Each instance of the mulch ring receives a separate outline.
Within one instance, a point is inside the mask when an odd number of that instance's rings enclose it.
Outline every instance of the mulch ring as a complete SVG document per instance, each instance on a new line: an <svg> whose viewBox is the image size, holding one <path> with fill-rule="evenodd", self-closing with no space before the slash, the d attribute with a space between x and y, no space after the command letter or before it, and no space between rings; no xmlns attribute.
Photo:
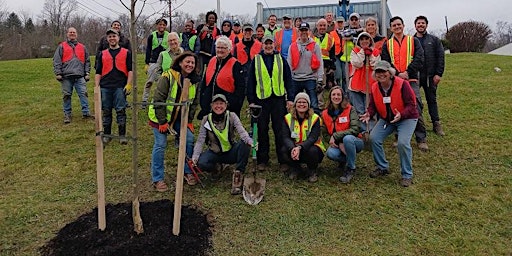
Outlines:
<svg viewBox="0 0 512 256"><path fill-rule="evenodd" d="M47 244L40 248L40 254L45 255L151 255L208 255L213 253L211 241L212 233L211 229L212 225L208 222L208 215L195 208L183 205L182 210L179 236L174 236L172 232L174 205L170 200L160 200L160 201L140 203L140 212L143 223L144 233L138 235L133 231L132 208L132 203L124 203L113 205L109 203L106 207L106 218L107 222L105 231L99 231L97 217L97 207L92 211L81 216L74 222L68 224L58 232L57 236L50 240Z"/></svg>

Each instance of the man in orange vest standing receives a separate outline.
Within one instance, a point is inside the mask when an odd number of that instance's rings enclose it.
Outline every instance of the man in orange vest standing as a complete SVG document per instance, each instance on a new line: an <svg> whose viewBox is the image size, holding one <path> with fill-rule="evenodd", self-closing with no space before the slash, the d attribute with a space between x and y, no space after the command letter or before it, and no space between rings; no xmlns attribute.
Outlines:
<svg viewBox="0 0 512 256"><path fill-rule="evenodd" d="M262 43L257 40L253 39L253 28L251 24L243 24L243 39L237 43L234 47L233 56L239 61L242 66L245 78L247 76L247 72L252 61L255 55L261 51L262 47Z"/></svg>
<svg viewBox="0 0 512 256"><path fill-rule="evenodd" d="M416 96L417 107L420 115L414 132L419 149L424 152L428 151L428 147L426 139L427 135L425 125L423 120L422 111L423 107L421 101L421 96L418 81L418 74L423 65L424 57L424 51L418 39L404 34L404 26L403 19L398 16L394 16L390 21L391 30L393 33L392 37L383 44L381 59L390 62L397 71L397 76L410 82L410 84Z"/></svg>
<svg viewBox="0 0 512 256"><path fill-rule="evenodd" d="M297 40L298 36L298 29L293 26L292 25L292 19L291 15L287 14L283 15L283 28L275 33L275 50L279 52L284 59L286 59L288 55L288 50L291 44Z"/></svg>
<svg viewBox="0 0 512 256"><path fill-rule="evenodd" d="M97 62L95 80L95 86L101 87L101 97L103 124L103 131L105 135L111 134L112 116L112 109L115 109L117 122L119 131L119 142L124 145L128 143L126 136L126 100L125 96L130 94L132 89L132 55L130 51L119 46L119 32L110 28L106 33L109 44L109 48L102 51L97 57ZM109 136L102 137L104 144L109 143L113 138Z"/></svg>
<svg viewBox="0 0 512 256"><path fill-rule="evenodd" d="M57 48L53 58L53 63L56 80L60 82L63 98L64 123L67 124L71 122L72 113L71 102L71 98L74 87L79 97L82 110L82 117L88 119L93 118L90 113L89 108L88 97L86 83L89 79L90 67L90 62L89 55L85 46L77 41L77 31L73 26L67 29L67 40L61 43Z"/></svg>
<svg viewBox="0 0 512 256"><path fill-rule="evenodd" d="M325 108L324 99L324 89L326 86L328 91L334 84L334 73L336 68L334 63L336 58L335 53L334 40L332 36L327 33L327 29L328 23L325 19L319 19L316 24L317 32L314 36L315 42L320 46L324 68L323 82L321 86L317 86L317 90L318 106L321 111Z"/></svg>

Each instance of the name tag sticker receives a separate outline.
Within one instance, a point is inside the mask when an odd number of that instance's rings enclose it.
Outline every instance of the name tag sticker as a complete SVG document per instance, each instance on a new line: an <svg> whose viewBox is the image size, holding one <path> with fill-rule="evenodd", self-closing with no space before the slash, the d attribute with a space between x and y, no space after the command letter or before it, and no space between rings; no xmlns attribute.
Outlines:
<svg viewBox="0 0 512 256"><path fill-rule="evenodd" d="M295 138L293 139L298 138L298 134L294 132L291 133L291 138Z"/></svg>
<svg viewBox="0 0 512 256"><path fill-rule="evenodd" d="M348 122L348 118L346 117L340 117L339 119L339 123L347 123Z"/></svg>
<svg viewBox="0 0 512 256"><path fill-rule="evenodd" d="M391 97L383 97L383 102L384 104L389 103L391 103Z"/></svg>
<svg viewBox="0 0 512 256"><path fill-rule="evenodd" d="M204 126L208 131L212 131L212 127L211 129L209 122L206 122L204 125Z"/></svg>

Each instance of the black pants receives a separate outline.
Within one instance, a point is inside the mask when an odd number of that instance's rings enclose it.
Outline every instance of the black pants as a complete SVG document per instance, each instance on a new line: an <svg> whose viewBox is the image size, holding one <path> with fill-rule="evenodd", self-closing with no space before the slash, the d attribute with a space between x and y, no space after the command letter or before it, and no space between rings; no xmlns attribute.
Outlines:
<svg viewBox="0 0 512 256"><path fill-rule="evenodd" d="M289 168L294 168L299 171L301 171L300 164L304 163L307 165L309 172L315 172L319 164L323 160L324 155L321 149L314 145L307 149L301 149L298 161L292 160L291 157L291 150L289 150L283 146L280 151L282 160L291 167ZM309 175L310 173L305 174Z"/></svg>
<svg viewBox="0 0 512 256"><path fill-rule="evenodd" d="M433 123L440 120L438 111L437 100L437 85L434 84L433 80L433 76L431 77L421 77L420 80L420 86L423 87L425 94L428 110L432 123Z"/></svg>
<svg viewBox="0 0 512 256"><path fill-rule="evenodd" d="M258 119L257 126L258 124L258 146L257 157L258 163L268 164L269 160L269 153L270 149L269 138L269 126L270 120L272 123L272 128L274 135L275 148L277 157L279 163L284 163L282 158L279 153L279 150L282 146L282 141L279 136L281 134L280 130L286 113L286 100L284 96L282 97L273 97L263 100L259 100L255 103L262 106L261 114Z"/></svg>
<svg viewBox="0 0 512 256"><path fill-rule="evenodd" d="M426 128L424 120L422 113L423 109L423 104L421 99L421 95L418 82L410 81L410 84L416 96L417 106L417 108L419 115L418 121L414 132L416 140L418 143L422 142L426 142L427 133L426 132Z"/></svg>

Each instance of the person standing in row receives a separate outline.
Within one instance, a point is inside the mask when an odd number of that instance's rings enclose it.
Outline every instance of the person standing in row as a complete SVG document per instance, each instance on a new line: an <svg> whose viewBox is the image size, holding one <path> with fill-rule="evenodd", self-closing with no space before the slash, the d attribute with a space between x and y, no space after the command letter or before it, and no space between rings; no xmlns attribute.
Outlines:
<svg viewBox="0 0 512 256"><path fill-rule="evenodd" d="M281 29L277 26L277 17L275 14L271 14L268 18L268 27L266 28L265 35L270 35L275 36L276 32Z"/></svg>
<svg viewBox="0 0 512 256"><path fill-rule="evenodd" d="M335 54L334 40L332 36L327 32L327 21L324 19L319 19L316 25L317 31L313 36L314 41L320 46L321 53L324 70L323 81L321 85L317 85L316 91L317 95L318 103L318 108L321 110L325 109L324 96L325 87L327 87L327 90L334 86L335 81L334 77L335 75L334 73L336 69L334 61L336 57Z"/></svg>
<svg viewBox="0 0 512 256"><path fill-rule="evenodd" d="M184 30L180 35L181 47L182 47L184 51L190 51L194 53L199 56L200 48L200 42L198 38L197 34L194 28L194 23L191 19L185 22Z"/></svg>
<svg viewBox="0 0 512 256"><path fill-rule="evenodd" d="M180 47L181 42L180 41L179 35L175 32L170 32L168 38L168 44L169 48L167 50L160 52L160 53L157 60L157 69L156 71L159 77L163 72L164 72L169 70L171 66L174 59L178 56L184 52L184 49Z"/></svg>
<svg viewBox="0 0 512 256"><path fill-rule="evenodd" d="M428 20L425 16L418 16L415 20L416 35L414 35L420 42L424 51L424 62L423 67L420 71L420 77L419 84L424 90L428 108L428 111L433 125L433 129L436 134L443 137L445 135L440 121L437 102L437 88L444 72L445 63L444 58L444 48L440 40L435 36L428 33L427 34Z"/></svg>
<svg viewBox="0 0 512 256"><path fill-rule="evenodd" d="M112 109L115 109L118 128L120 139L120 143L124 145L128 143L126 136L126 95L130 95L132 88L132 52L125 48L121 48L118 43L119 41L119 34L116 30L110 29L106 32L109 48L99 53L96 69L95 82L95 86L100 87L101 89L102 114L103 120L103 131L105 135L110 135L112 126ZM111 142L111 137L103 137L103 144Z"/></svg>
<svg viewBox="0 0 512 256"><path fill-rule="evenodd" d="M365 33L366 31L370 35L373 40L375 44L375 48L379 50L379 55L382 50L383 43L386 41L386 37L381 36L379 33L379 29L377 19L374 17L369 17L366 19L365 26Z"/></svg>
<svg viewBox="0 0 512 256"><path fill-rule="evenodd" d="M71 98L74 87L79 97L82 111L82 117L87 119L93 117L90 113L86 83L89 79L90 69L90 62L89 55L85 46L77 41L78 36L77 31L73 26L67 29L67 40L59 44L54 54L53 61L54 72L56 80L60 82L63 99L64 125L70 123L72 118L72 109Z"/></svg>
<svg viewBox="0 0 512 256"><path fill-rule="evenodd" d="M214 54L215 50L215 40L221 35L221 31L216 25L218 17L214 11L208 11L205 16L206 23L198 25L197 29L198 37L200 44L200 49L199 56L201 72L200 74L202 78L203 78L206 67Z"/></svg>
<svg viewBox="0 0 512 256"><path fill-rule="evenodd" d="M148 80L146 81L142 99L143 104L148 102L149 98L150 98L151 88L153 84L158 78L158 72L157 74L158 67L157 60L159 56L160 52L164 51L169 48L168 41L168 37L169 33L166 29L167 25L167 20L163 19L158 19L155 23L157 29L150 34L147 39L146 51L145 62L146 63L145 68L146 73L148 76ZM145 107L145 105L142 106Z"/></svg>
<svg viewBox="0 0 512 256"><path fill-rule="evenodd" d="M288 55L288 51L291 44L297 40L298 36L298 29L292 25L292 16L286 13L283 17L283 28L275 33L275 50L281 53L284 59L287 59Z"/></svg>
<svg viewBox="0 0 512 256"><path fill-rule="evenodd" d="M119 33L119 45L120 47L128 49L129 51L133 50L131 48L131 44L129 38L124 36L124 35L121 31L122 27L121 22L117 20L116 20L111 23L111 28ZM96 52L96 56L102 51L109 48L109 43L106 35L101 38Z"/></svg>

